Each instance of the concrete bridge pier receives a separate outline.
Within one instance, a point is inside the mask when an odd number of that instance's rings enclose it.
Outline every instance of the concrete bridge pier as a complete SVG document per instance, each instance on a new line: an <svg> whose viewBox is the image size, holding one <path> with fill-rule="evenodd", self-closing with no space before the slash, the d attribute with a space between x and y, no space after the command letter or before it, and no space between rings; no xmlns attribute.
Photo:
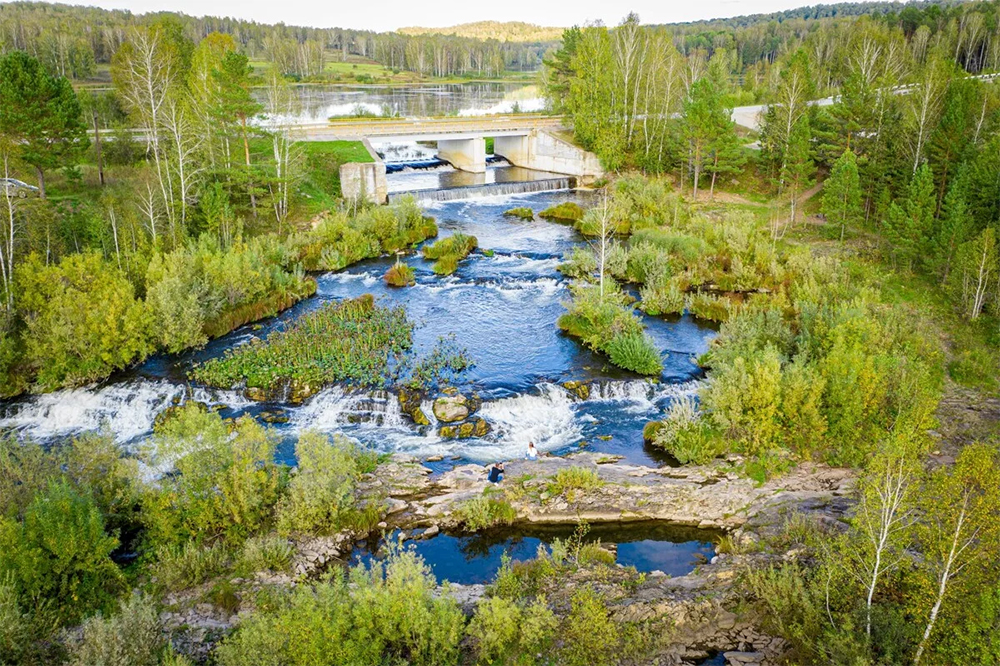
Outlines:
<svg viewBox="0 0 1000 666"><path fill-rule="evenodd" d="M456 169L476 173L484 173L486 169L486 161L485 140L482 136L473 138L438 140L438 156L452 164Z"/></svg>

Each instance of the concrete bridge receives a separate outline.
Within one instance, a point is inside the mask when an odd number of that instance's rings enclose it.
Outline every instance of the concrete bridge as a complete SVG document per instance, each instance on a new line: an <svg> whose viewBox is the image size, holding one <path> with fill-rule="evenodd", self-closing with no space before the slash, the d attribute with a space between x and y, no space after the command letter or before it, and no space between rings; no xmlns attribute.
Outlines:
<svg viewBox="0 0 1000 666"><path fill-rule="evenodd" d="M357 120L332 121L324 124L296 126L289 131L292 139L303 141L359 140L366 144L373 161L369 163L353 163L341 166L341 184L344 197L364 197L381 202L386 201L385 165L371 146L370 139L390 138L413 141L437 141L438 155L457 169L477 173L486 172L486 138L494 138L494 155L502 156L515 166L585 178L596 178L603 174L598 158L593 154L574 145L562 131L562 118L557 116L519 115L468 118Z"/></svg>

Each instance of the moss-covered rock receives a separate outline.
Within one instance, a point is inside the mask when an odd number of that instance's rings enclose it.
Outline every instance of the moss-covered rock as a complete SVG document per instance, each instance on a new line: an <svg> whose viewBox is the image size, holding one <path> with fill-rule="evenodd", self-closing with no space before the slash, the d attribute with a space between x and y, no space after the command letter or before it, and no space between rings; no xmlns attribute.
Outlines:
<svg viewBox="0 0 1000 666"><path fill-rule="evenodd" d="M562 386L582 400L587 400L590 396L590 385L585 382L574 380L563 382Z"/></svg>
<svg viewBox="0 0 1000 666"><path fill-rule="evenodd" d="M423 395L418 391L410 389L404 387L400 389L398 396L399 402L402 412L410 417L417 426L425 426L430 425L430 420L423 411L421 406Z"/></svg>
<svg viewBox="0 0 1000 666"><path fill-rule="evenodd" d="M470 396L461 395L454 391L450 392L446 390L446 394L437 398L433 404L433 412L438 421L445 423L453 423L465 420L481 407L481 401L476 395Z"/></svg>
<svg viewBox="0 0 1000 666"><path fill-rule="evenodd" d="M526 220L534 220L534 211L529 207L515 207L504 212L504 216L509 217L514 217Z"/></svg>
<svg viewBox="0 0 1000 666"><path fill-rule="evenodd" d="M573 223L584 218L585 211L582 207L575 203L571 202L565 202L539 212L539 217L556 221Z"/></svg>
<svg viewBox="0 0 1000 666"><path fill-rule="evenodd" d="M486 436L492 429L488 422L481 418L477 417L461 423L442 426L439 431L439 436L445 439L459 439L480 438Z"/></svg>

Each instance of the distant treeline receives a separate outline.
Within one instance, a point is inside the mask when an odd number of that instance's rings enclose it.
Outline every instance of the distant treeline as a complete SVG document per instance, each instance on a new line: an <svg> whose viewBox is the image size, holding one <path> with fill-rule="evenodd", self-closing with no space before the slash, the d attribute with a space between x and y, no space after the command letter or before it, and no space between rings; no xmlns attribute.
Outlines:
<svg viewBox="0 0 1000 666"><path fill-rule="evenodd" d="M280 24L271 25L231 18L190 16L168 12L135 15L128 11L32 2L15 2L0 5L0 53L23 50L38 58L54 73L78 80L93 77L101 64L109 63L132 27L167 22L175 24L184 37L196 44L212 32L231 35L248 58L273 62L287 77L302 78L321 76L327 59L346 59L352 55L371 59L392 69L413 71L424 76L496 76L507 70L530 71L538 68L544 54L555 42L520 42L439 35L409 35L337 28L322 29Z"/></svg>

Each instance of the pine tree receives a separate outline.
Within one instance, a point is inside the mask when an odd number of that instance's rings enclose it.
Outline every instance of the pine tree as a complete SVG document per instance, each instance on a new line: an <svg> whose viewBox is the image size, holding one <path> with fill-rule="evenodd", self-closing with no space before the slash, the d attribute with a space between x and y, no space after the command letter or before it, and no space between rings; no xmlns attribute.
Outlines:
<svg viewBox="0 0 1000 666"><path fill-rule="evenodd" d="M779 192L788 198L790 209L790 223L794 225L797 217L798 198L808 185L810 177L813 171L813 165L810 153L810 143L811 133L808 116L803 115L794 125L786 147L784 161L780 174L779 183Z"/></svg>
<svg viewBox="0 0 1000 666"><path fill-rule="evenodd" d="M973 227L968 205L968 182L967 167L963 164L948 190L943 203L941 216L935 240L936 251L933 258L936 270L942 275L942 282L947 282L957 248L969 238Z"/></svg>
<svg viewBox="0 0 1000 666"><path fill-rule="evenodd" d="M933 250L933 239L935 238L934 217L936 202L932 172L927 164L922 164L911 179L906 198L901 202L895 202L890 206L885 223L886 236L891 245L893 254L911 269L918 258L930 263Z"/></svg>
<svg viewBox="0 0 1000 666"><path fill-rule="evenodd" d="M835 163L830 176L824 184L824 194L822 204L822 210L829 223L840 228L840 240L843 241L845 226L859 224L863 214L857 158L849 148Z"/></svg>
<svg viewBox="0 0 1000 666"><path fill-rule="evenodd" d="M72 165L89 144L80 104L68 80L64 77L51 77L38 60L21 51L13 51L0 60L0 133L17 146L20 158L35 169L38 176L40 195L46 197L44 172L61 166Z"/></svg>

